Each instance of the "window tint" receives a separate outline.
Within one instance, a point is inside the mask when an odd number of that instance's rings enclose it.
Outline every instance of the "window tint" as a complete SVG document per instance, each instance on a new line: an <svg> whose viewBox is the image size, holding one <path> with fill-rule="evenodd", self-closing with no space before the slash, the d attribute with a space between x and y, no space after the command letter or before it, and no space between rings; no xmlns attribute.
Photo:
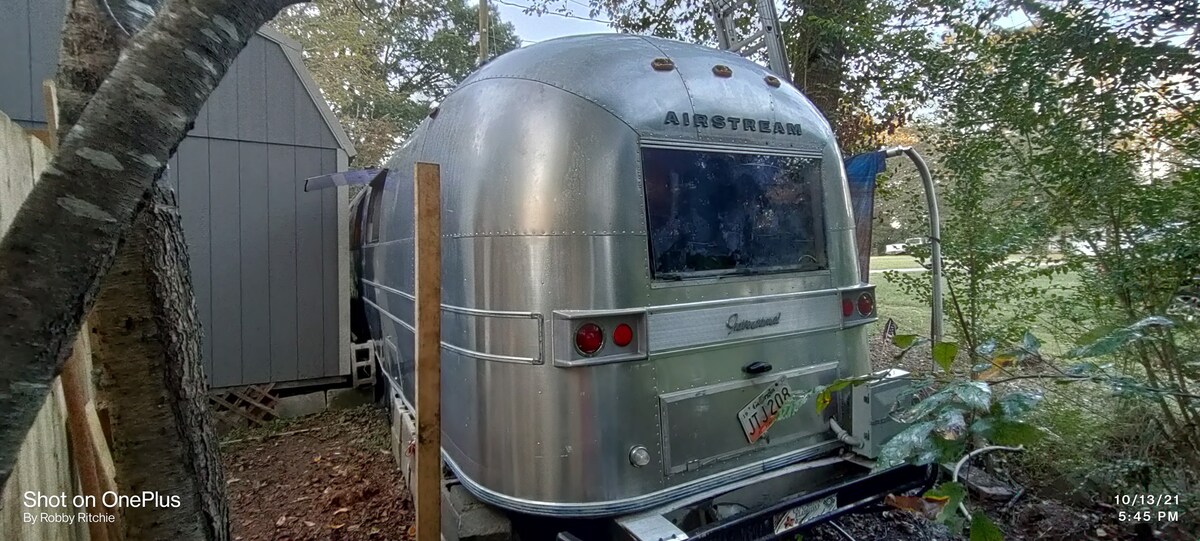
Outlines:
<svg viewBox="0 0 1200 541"><path fill-rule="evenodd" d="M827 268L819 158L691 151L674 149L644 148L642 152L653 278L657 280L675 280L727 275L807 271Z"/></svg>

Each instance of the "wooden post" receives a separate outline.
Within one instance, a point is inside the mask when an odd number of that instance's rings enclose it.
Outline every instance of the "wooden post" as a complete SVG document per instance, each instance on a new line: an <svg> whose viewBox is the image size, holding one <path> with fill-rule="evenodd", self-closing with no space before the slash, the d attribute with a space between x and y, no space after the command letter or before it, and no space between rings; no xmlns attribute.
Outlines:
<svg viewBox="0 0 1200 541"><path fill-rule="evenodd" d="M97 442L93 441L93 434L88 424L87 409L90 375L85 372L83 365L85 361L82 356L87 349L83 342L88 339L86 325L77 338L73 353L64 365L61 379L67 411L68 433L71 443L70 447L79 477L82 494L90 497L91 505L86 506L86 511L90 514L110 513L114 511L101 506L101 497L104 491L100 479L100 469L95 452ZM105 541L109 539L108 523L101 521L87 523L91 541Z"/></svg>
<svg viewBox="0 0 1200 541"><path fill-rule="evenodd" d="M46 121L48 134L48 146L51 153L57 152L58 146L57 134L58 128L58 120L57 116L58 108L58 102L55 81L46 79L43 83L43 92L44 106L46 113Z"/></svg>
<svg viewBox="0 0 1200 541"><path fill-rule="evenodd" d="M441 316L440 169L437 164L417 162L414 173L416 292L416 381L415 386L417 433L415 479L416 541L439 541L441 520L440 497L442 470L440 451L440 320Z"/></svg>

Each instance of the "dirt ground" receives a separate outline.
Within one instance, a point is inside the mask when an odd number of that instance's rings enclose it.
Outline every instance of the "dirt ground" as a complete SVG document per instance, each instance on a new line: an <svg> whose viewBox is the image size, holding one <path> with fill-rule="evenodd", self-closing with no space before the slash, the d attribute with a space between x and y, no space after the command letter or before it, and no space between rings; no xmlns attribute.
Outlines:
<svg viewBox="0 0 1200 541"><path fill-rule="evenodd" d="M350 410L328 412L249 433L231 434L222 446L234 539L245 541L400 541L414 538L409 529L413 515L412 501L392 460L385 412L380 408L364 407Z"/></svg>
<svg viewBox="0 0 1200 541"><path fill-rule="evenodd" d="M368 406L356 409L330 412L246 433L228 435L222 447L231 509L234 540L309 541L403 541L412 540L413 503L391 458L386 413L380 408ZM1135 532L1131 525L1115 523L1114 513L1068 506L1055 501L1025 495L1013 502L991 502L983 504L1009 540L1065 540L1184 539L1181 532ZM835 523L856 540L935 541L958 539L940 525L901 511L839 517ZM805 541L842 541L847 538L832 525L822 525L803 535Z"/></svg>

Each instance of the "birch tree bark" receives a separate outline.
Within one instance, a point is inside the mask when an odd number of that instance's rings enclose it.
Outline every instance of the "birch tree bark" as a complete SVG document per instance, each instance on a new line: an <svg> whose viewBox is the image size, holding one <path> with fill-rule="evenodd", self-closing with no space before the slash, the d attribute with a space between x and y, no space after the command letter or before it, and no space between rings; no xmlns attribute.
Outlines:
<svg viewBox="0 0 1200 541"><path fill-rule="evenodd" d="M109 406L118 486L122 494L140 494L149 490L163 497L178 497L178 505L161 499L149 506L124 508L126 539L227 541L229 537L228 510L218 444L207 405L200 349L200 327L195 307L184 238L174 193L157 182L109 273L105 277L91 318L93 362L101 371L97 397Z"/></svg>
<svg viewBox="0 0 1200 541"><path fill-rule="evenodd" d="M119 246L115 265L101 281L101 290L90 317L93 365L101 375L96 397L110 412L117 486L122 495L152 492L178 501L156 500L150 506L123 508L124 539L187 539L222 541L229 539L228 509L218 444L207 404L200 349L201 331L196 311L183 230L174 195L158 178L145 206L139 211L126 241ZM67 134L116 63L131 34L140 31L129 17L123 25L112 10L127 7L119 4L103 10L97 0L68 0L57 77L60 137ZM141 13L157 7L153 1L141 5Z"/></svg>
<svg viewBox="0 0 1200 541"><path fill-rule="evenodd" d="M197 113L253 33L283 8L299 0L169 0L147 27L135 36L59 145L59 149L16 216L10 230L0 243L0 485L11 475L16 453L66 356L79 325L96 300L102 278L111 267L138 211L152 201L147 194L193 123ZM176 318L182 315L166 313L155 317Z"/></svg>

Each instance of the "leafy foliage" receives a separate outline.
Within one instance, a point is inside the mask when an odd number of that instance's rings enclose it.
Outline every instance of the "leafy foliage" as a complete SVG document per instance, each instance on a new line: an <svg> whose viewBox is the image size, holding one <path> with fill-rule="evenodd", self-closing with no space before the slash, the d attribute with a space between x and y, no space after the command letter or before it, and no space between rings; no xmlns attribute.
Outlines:
<svg viewBox="0 0 1200 541"><path fill-rule="evenodd" d="M842 151L851 154L877 148L883 140L911 120L914 110L939 90L929 84L924 72L930 44L935 42L939 24L946 20L974 18L977 10L974 4L957 0L940 0L917 2L897 0L784 0L779 11L781 30L793 73L788 74L832 124ZM569 11L586 2L590 15L610 19L618 30L716 45L716 31L707 0L685 0L662 2L628 0L533 0L531 12ZM749 9L739 11L735 23L746 36L757 19Z"/></svg>
<svg viewBox="0 0 1200 541"><path fill-rule="evenodd" d="M969 529L969 541L1003 541L1003 534L999 529L987 516L982 513L976 513L972 518Z"/></svg>
<svg viewBox="0 0 1200 541"><path fill-rule="evenodd" d="M364 165L380 165L432 108L476 67L478 52L478 6L463 0L317 0L311 3L293 6L272 23L302 44L305 62L358 150L357 163ZM512 25L500 21L497 12L493 8L489 36L489 50L494 57L520 45Z"/></svg>

